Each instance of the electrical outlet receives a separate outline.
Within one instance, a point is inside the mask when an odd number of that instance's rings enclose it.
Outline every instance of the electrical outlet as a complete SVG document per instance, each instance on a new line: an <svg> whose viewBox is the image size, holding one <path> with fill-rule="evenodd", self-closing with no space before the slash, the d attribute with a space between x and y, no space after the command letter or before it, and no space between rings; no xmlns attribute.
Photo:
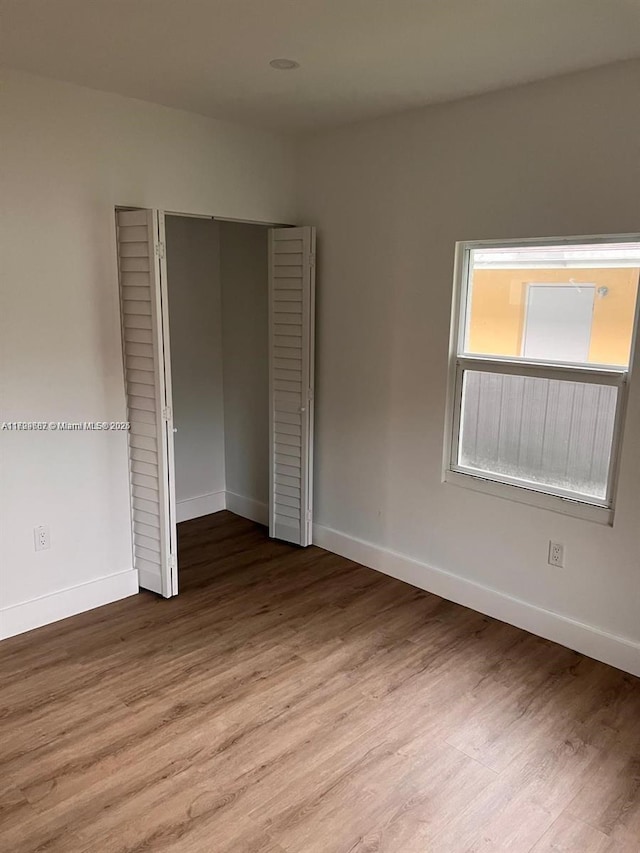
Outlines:
<svg viewBox="0 0 640 853"><path fill-rule="evenodd" d="M550 540L549 545L548 563L552 566L561 568L564 567L564 544L551 541Z"/></svg>
<svg viewBox="0 0 640 853"><path fill-rule="evenodd" d="M36 551L47 550L50 548L50 534L48 526L41 525L34 528L34 535L35 549Z"/></svg>

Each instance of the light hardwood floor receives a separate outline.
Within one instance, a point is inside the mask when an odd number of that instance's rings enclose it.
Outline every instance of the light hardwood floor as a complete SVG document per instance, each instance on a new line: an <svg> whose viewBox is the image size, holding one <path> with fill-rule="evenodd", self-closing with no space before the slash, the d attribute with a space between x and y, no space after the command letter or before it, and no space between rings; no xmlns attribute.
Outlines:
<svg viewBox="0 0 640 853"><path fill-rule="evenodd" d="M3 853L149 851L192 853L479 853L508 850L514 853L638 853L640 849L640 680L534 636L428 594L316 548L302 550L268 540L263 528L224 512L180 525L181 595L168 602L146 593L0 644L1 700L0 848Z"/></svg>

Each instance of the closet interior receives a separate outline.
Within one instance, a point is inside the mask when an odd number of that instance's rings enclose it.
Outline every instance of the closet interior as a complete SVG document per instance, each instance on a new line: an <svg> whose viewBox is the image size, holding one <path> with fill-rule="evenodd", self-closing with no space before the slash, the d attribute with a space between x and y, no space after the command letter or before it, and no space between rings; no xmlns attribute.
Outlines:
<svg viewBox="0 0 640 853"><path fill-rule="evenodd" d="M268 226L167 214L165 218L168 312L173 412L176 518L179 522L226 508L264 524L268 523L269 467Z"/></svg>

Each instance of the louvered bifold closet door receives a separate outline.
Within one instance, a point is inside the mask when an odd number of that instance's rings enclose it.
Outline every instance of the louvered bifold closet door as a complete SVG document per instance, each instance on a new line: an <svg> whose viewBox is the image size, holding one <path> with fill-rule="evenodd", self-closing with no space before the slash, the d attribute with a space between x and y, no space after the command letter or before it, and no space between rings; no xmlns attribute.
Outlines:
<svg viewBox="0 0 640 853"><path fill-rule="evenodd" d="M177 593L175 498L173 479L173 434L171 410L170 368L168 346L168 312L164 255L164 214L154 210L116 211L117 238L126 399L129 424L129 472L134 561L141 587L168 597Z"/></svg>
<svg viewBox="0 0 640 853"><path fill-rule="evenodd" d="M313 390L315 264L315 229L310 227L271 229L269 260L270 444L270 536L304 546L312 542Z"/></svg>

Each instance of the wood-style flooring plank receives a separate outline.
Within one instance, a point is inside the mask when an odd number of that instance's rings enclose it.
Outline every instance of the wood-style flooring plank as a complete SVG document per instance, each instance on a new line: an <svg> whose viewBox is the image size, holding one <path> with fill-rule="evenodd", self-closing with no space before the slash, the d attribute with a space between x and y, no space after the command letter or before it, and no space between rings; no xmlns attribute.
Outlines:
<svg viewBox="0 0 640 853"><path fill-rule="evenodd" d="M301 549L268 539L264 528L225 512L179 525L180 596L167 601L146 593L0 643L0 848L15 853L371 853L552 853L638 853L640 846L640 681L569 650L313 547Z"/></svg>

